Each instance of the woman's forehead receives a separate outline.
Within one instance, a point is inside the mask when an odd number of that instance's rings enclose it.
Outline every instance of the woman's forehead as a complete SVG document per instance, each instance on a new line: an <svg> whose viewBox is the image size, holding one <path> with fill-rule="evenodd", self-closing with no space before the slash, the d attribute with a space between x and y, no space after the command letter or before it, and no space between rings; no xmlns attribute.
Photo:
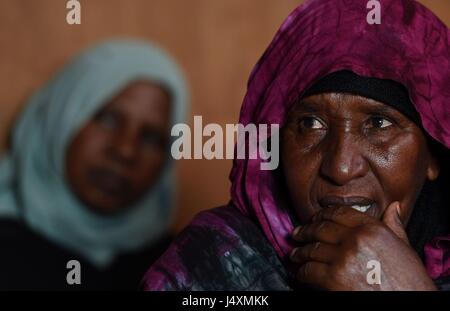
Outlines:
<svg viewBox="0 0 450 311"><path fill-rule="evenodd" d="M373 99L358 95L346 93L333 92L331 93L322 93L314 95L309 96L300 100L296 105L296 109L304 111L305 110L309 111L328 110L336 108L358 109L362 110L367 109L374 109L390 111L391 110L396 110L384 103Z"/></svg>

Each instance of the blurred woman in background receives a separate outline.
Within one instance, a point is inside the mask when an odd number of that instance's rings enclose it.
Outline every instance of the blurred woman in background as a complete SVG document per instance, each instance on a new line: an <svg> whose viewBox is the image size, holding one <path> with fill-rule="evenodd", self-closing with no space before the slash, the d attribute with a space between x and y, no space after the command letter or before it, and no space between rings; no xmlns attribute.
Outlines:
<svg viewBox="0 0 450 311"><path fill-rule="evenodd" d="M172 214L175 182L170 154L170 128L175 123L182 122L185 114L187 95L181 72L173 60L157 47L143 42L127 40L117 40L103 43L87 50L77 57L31 98L13 130L10 149L0 164L0 289L136 289L149 261L153 261L162 252L169 241L168 228ZM80 285L70 285L66 277L72 267L66 264L73 259L80 263Z"/></svg>

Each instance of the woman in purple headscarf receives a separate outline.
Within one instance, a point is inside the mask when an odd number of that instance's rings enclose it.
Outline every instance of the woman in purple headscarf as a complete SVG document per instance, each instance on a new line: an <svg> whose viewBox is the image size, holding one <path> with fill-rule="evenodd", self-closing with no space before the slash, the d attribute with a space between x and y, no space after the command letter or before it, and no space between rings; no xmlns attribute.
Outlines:
<svg viewBox="0 0 450 311"><path fill-rule="evenodd" d="M263 159L235 159L230 177L232 182L231 201L228 205L200 213L145 275L143 287L148 290L285 290L315 288L330 290L429 290L449 288L450 266L450 228L449 187L450 107L450 31L435 15L414 0L381 0L381 24L368 24L366 2L358 0L314 0L306 2L291 13L252 72L240 116L240 124L279 124L281 129L280 167L272 172L259 169Z"/></svg>

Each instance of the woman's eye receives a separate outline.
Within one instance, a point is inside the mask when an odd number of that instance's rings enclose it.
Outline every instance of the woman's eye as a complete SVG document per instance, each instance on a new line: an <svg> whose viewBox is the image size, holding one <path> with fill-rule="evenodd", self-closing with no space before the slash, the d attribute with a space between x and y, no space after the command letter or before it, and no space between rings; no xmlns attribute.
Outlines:
<svg viewBox="0 0 450 311"><path fill-rule="evenodd" d="M164 143L162 138L159 134L150 132L148 133L143 133L141 137L141 139L142 143L148 146L162 146Z"/></svg>
<svg viewBox="0 0 450 311"><path fill-rule="evenodd" d="M143 135L142 140L143 143L149 145L156 145L158 142L158 138L153 135Z"/></svg>
<svg viewBox="0 0 450 311"><path fill-rule="evenodd" d="M302 128L309 129L321 129L325 128L324 124L317 118L313 117L305 117L300 120L300 124Z"/></svg>
<svg viewBox="0 0 450 311"><path fill-rule="evenodd" d="M96 116L95 121L106 128L111 129L115 128L117 126L118 122L117 118L113 113L103 112L101 113L100 113Z"/></svg>
<svg viewBox="0 0 450 311"><path fill-rule="evenodd" d="M370 120L370 126L374 128L380 128L378 129L386 128L392 125L393 125L393 123L385 118L381 117L372 117Z"/></svg>

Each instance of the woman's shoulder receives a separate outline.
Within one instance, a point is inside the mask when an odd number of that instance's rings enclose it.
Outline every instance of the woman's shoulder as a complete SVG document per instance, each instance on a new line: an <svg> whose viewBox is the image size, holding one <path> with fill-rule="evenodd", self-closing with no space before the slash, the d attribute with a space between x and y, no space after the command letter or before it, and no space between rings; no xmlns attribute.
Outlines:
<svg viewBox="0 0 450 311"><path fill-rule="evenodd" d="M45 272L51 271L56 256L53 248L51 248L49 243L34 233L25 225L21 222L15 219L5 218L0 218L0 247L2 250L2 256L0 256L0 290L27 289L38 289L43 288L39 285L44 282L47 284L52 277Z"/></svg>
<svg viewBox="0 0 450 311"><path fill-rule="evenodd" d="M36 239L36 236L21 222L15 219L6 217L0 217L0 245L4 248L9 246L13 246L17 248L18 243L22 242Z"/></svg>
<svg viewBox="0 0 450 311"><path fill-rule="evenodd" d="M257 290L263 289L274 290L284 290L288 289L285 272L274 250L270 245L256 223L231 205L227 205L202 212L195 217L189 226L182 231L168 249L149 270L144 278L143 287L148 290Z"/></svg>

